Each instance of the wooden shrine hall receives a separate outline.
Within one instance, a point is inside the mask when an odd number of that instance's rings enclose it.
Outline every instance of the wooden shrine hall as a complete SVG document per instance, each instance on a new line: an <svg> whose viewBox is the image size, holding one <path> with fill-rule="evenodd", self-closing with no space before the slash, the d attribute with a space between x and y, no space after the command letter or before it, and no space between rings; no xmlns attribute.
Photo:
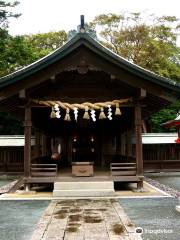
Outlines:
<svg viewBox="0 0 180 240"><path fill-rule="evenodd" d="M33 183L57 181L58 176L72 174L73 181L80 177L91 180L91 175L95 177L100 174L108 175L113 181L122 182L137 182L138 189L143 186L143 168L142 141L141 137L143 120L148 119L152 113L157 111L171 103L177 101L180 96L180 85L172 80L161 77L130 62L119 56L103 46L96 40L91 37L81 24L80 31L63 46L47 56L28 66L0 79L0 110L5 111L24 122L25 145L24 150L24 176L23 180L26 186ZM35 145L31 146L31 136L35 136ZM135 136L135 148L132 144L132 136Z"/></svg>

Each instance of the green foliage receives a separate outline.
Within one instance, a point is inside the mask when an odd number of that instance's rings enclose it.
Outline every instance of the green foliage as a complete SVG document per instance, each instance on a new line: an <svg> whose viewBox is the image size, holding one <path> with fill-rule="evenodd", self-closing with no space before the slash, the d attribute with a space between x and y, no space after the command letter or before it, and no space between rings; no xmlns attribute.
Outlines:
<svg viewBox="0 0 180 240"><path fill-rule="evenodd" d="M11 38L9 34L8 35L8 30L9 18L16 18L20 16L20 14L17 14L13 13L14 7L18 5L20 3L17 1L7 1L1 0L0 3L0 54L0 76L4 75L4 74L8 73L9 64L8 63L7 58L8 44Z"/></svg>
<svg viewBox="0 0 180 240"><path fill-rule="evenodd" d="M23 134L23 126L22 122L19 121L13 118L9 114L4 112L0 112L0 135L12 135Z"/></svg>
<svg viewBox="0 0 180 240"><path fill-rule="evenodd" d="M28 45L30 45L32 49L36 55L37 59L45 56L51 52L55 50L64 44L67 40L67 33L63 30L56 32L41 33L33 35L25 35L24 38Z"/></svg>
<svg viewBox="0 0 180 240"><path fill-rule="evenodd" d="M168 107L161 110L157 113L153 114L150 120L150 122L152 126L152 131L155 132L161 132L176 131L176 129L175 128L167 129L163 126L161 124L171 120L174 120L176 116L180 109L180 102L178 102Z"/></svg>
<svg viewBox="0 0 180 240"><path fill-rule="evenodd" d="M31 45L26 42L23 36L15 36L17 37L8 36L1 46L4 46L4 49L2 49L2 53L0 56L0 66L0 75L2 76L17 70L31 63L37 59L36 55L32 48L31 49Z"/></svg>
<svg viewBox="0 0 180 240"><path fill-rule="evenodd" d="M119 55L134 63L165 77L171 78L175 80L180 80L180 48L176 45L177 37L179 30L179 23L177 18L173 16L169 16L157 17L153 15L143 17L141 13L130 13L117 15L111 13L106 15L104 14L100 15L95 18L91 24L92 28L99 30L99 34L102 40L102 43Z"/></svg>
<svg viewBox="0 0 180 240"><path fill-rule="evenodd" d="M58 31L60 32L51 32L49 33L37 34L29 36L14 36L16 37L9 36L7 32L6 31L7 35L4 40L0 41L0 47L1 51L0 60L0 76L2 76L17 70L36 61L37 60L45 56L60 46L65 42L67 38L67 34L63 31Z"/></svg>

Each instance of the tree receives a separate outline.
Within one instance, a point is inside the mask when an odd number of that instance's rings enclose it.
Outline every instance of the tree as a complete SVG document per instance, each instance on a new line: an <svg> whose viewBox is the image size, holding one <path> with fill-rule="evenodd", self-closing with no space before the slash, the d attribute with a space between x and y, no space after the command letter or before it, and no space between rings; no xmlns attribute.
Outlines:
<svg viewBox="0 0 180 240"><path fill-rule="evenodd" d="M9 18L16 18L20 16L22 14L19 14L13 13L11 9L12 9L20 3L17 1L12 1L14 2L10 1L0 0L0 30L7 30L9 22Z"/></svg>
<svg viewBox="0 0 180 240"><path fill-rule="evenodd" d="M16 18L20 16L20 14L17 14L13 13L13 11L14 7L18 5L20 3L16 1L13 2L7 1L2 0L1 2L0 0L0 75L3 75L9 72L6 70L10 67L9 66L7 58L9 58L10 57L12 53L10 49L6 49L12 39L12 37L8 34L8 30L9 18ZM21 134L23 131L22 123L10 117L9 114L0 112L0 134ZM9 54L6 53L9 52Z"/></svg>
<svg viewBox="0 0 180 240"><path fill-rule="evenodd" d="M7 70L8 66L6 59L6 50L7 44L9 40L10 36L8 33L8 30L9 18L16 18L20 16L20 14L13 13L12 9L20 3L17 1L12 2L3 0L1 0L0 3L0 54L0 76L6 73L6 68Z"/></svg>
<svg viewBox="0 0 180 240"><path fill-rule="evenodd" d="M140 13L129 13L118 15L112 13L107 15L103 14L96 17L91 24L91 26L98 30L101 38L102 43L116 53L130 61L156 73L169 78L175 79L180 81L180 48L176 45L177 40L177 36L180 30L180 26L177 18L173 16L167 16L157 17L154 15L146 16L146 18Z"/></svg>
<svg viewBox="0 0 180 240"><path fill-rule="evenodd" d="M4 45L5 49L1 55L0 60L2 64L0 66L0 76L2 76L8 74L21 68L31 63L37 59L36 54L34 53L32 48L30 44L29 44L25 41L23 36L19 36L11 37L13 36L8 36L4 42Z"/></svg>
<svg viewBox="0 0 180 240"><path fill-rule="evenodd" d="M61 31L57 32L54 32L38 34L27 36L29 35L21 36L9 36L4 40L2 45L0 44L3 48L1 52L2 53L0 57L0 76L2 76L8 74L21 68L32 63L41 58L45 56L59 47L66 41L67 37L67 35L65 31Z"/></svg>
<svg viewBox="0 0 180 240"><path fill-rule="evenodd" d="M147 16L144 19L141 13L128 13L119 15L110 13L106 15L104 14L98 16L91 22L91 26L99 31L99 35L102 43L113 51L131 62L141 66L162 76L174 79L175 80L180 81L180 49L177 45L177 38L180 28L179 20L173 16L167 16L157 17L154 15ZM151 125L154 132L168 131L160 125L169 120L174 119L180 108L180 102L179 102L166 108L157 113L153 114L150 120ZM173 132L175 129L172 129Z"/></svg>
<svg viewBox="0 0 180 240"><path fill-rule="evenodd" d="M63 30L55 32L42 33L31 35L25 35L24 38L27 43L28 44L30 45L37 57L38 58L44 57L46 55L55 50L59 47L63 45L67 40L67 33Z"/></svg>

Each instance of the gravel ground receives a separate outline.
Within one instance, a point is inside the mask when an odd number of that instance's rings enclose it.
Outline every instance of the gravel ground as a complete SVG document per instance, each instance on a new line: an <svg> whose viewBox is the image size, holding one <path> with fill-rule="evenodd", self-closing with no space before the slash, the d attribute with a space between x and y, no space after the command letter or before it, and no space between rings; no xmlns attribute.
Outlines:
<svg viewBox="0 0 180 240"><path fill-rule="evenodd" d="M172 188L178 190L176 191L180 191L180 172L162 172L158 173L150 173L146 174L146 176L161 183L162 184L167 185Z"/></svg>
<svg viewBox="0 0 180 240"><path fill-rule="evenodd" d="M176 198L180 198L180 191L177 190L168 186L168 185L163 184L155 180L148 177L145 177L145 181L146 181L156 187L160 189L161 190L162 190L167 193Z"/></svg>
<svg viewBox="0 0 180 240"><path fill-rule="evenodd" d="M0 188L10 183L11 182L13 181L11 180L0 180Z"/></svg>
<svg viewBox="0 0 180 240"><path fill-rule="evenodd" d="M48 206L49 202L50 201L0 201L0 240L28 240L32 234L38 221L46 207Z"/></svg>
<svg viewBox="0 0 180 240"><path fill-rule="evenodd" d="M179 226L180 220L180 214L174 209L177 204L178 200L175 198L157 198L147 199L120 199L119 201L121 205L126 213L135 224L137 227L141 227L144 233L142 238L145 240L180 240L180 230Z"/></svg>
<svg viewBox="0 0 180 240"><path fill-rule="evenodd" d="M7 184L0 187L0 194L7 193L13 186L17 181L11 181L11 182Z"/></svg>

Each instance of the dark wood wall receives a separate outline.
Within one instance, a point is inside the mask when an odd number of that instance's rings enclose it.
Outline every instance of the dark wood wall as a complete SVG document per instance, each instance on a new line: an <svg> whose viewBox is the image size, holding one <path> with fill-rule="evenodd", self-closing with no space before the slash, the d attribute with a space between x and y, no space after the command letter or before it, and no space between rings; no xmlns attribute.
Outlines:
<svg viewBox="0 0 180 240"><path fill-rule="evenodd" d="M167 144L161 145L156 144L152 145L143 145L144 170L145 171L158 171L169 170L174 170L180 171L180 145L174 144ZM23 154L23 147L0 147L0 172L23 172L24 167ZM113 156L115 156L117 152L117 137L113 136L105 136L100 139L102 142L97 144L96 152L98 149L98 157L102 157L97 159L97 164L103 167L107 167L112 160ZM63 144L62 143L62 147L65 152L66 159L64 159L65 163L69 157L69 165L73 155L69 152L71 144L70 143L72 140L72 136L61 139ZM100 144L102 144L102 148L99 148ZM68 144L65 143L68 139ZM119 156L119 151L118 154Z"/></svg>
<svg viewBox="0 0 180 240"><path fill-rule="evenodd" d="M23 172L24 170L24 157L23 152L24 154L24 148L22 147L0 147L0 172Z"/></svg>
<svg viewBox="0 0 180 240"><path fill-rule="evenodd" d="M146 144L148 145L143 145L143 152L144 166L144 170L147 171L153 170L151 171L175 170L180 171L180 145L178 144Z"/></svg>

